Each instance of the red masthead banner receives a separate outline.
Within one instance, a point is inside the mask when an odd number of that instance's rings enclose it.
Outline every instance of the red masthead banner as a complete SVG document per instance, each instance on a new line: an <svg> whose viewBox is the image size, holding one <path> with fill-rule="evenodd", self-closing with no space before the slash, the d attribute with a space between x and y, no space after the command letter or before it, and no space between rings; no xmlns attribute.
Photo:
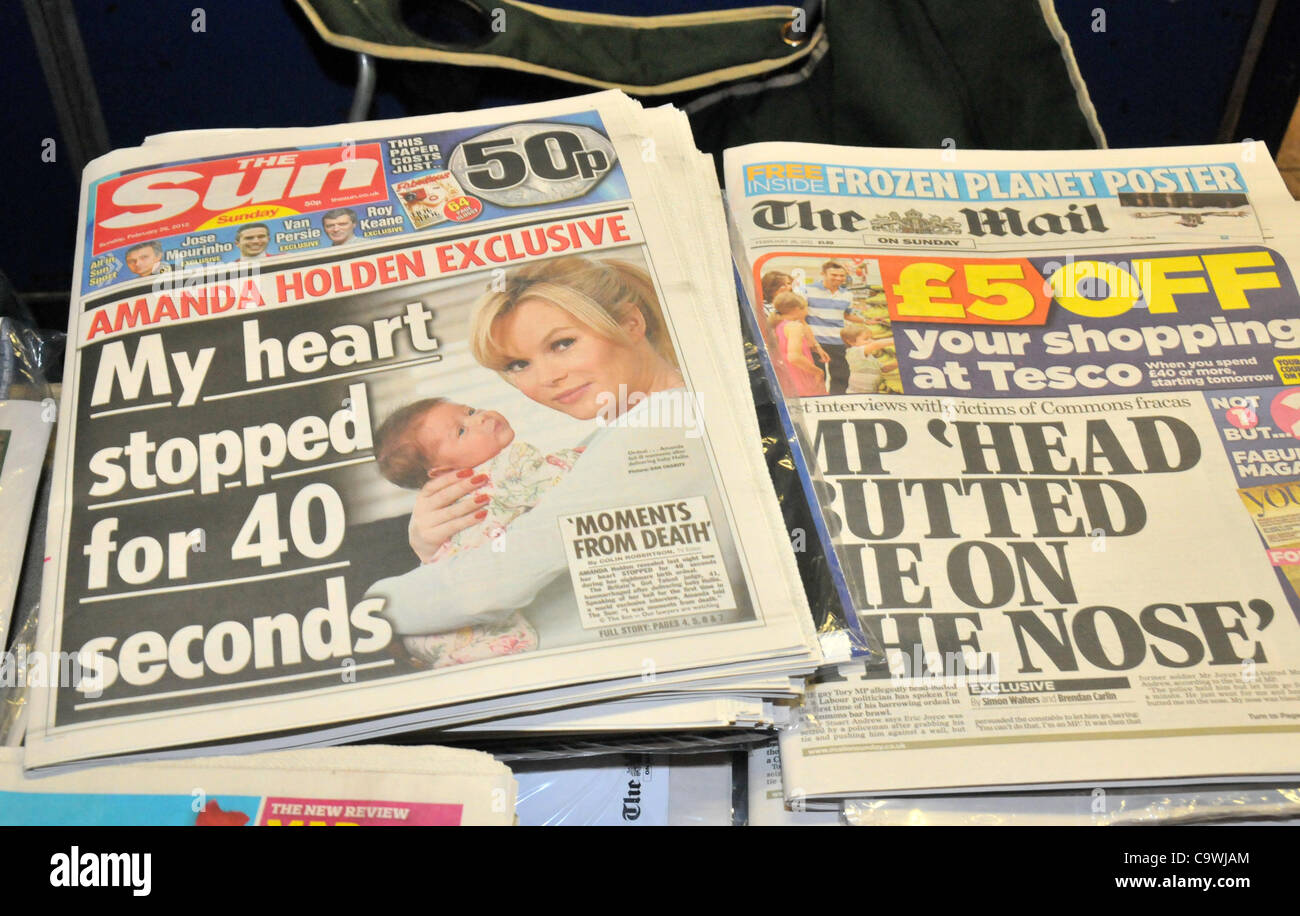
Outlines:
<svg viewBox="0 0 1300 916"><path fill-rule="evenodd" d="M102 182L96 188L92 249L95 255L121 245L180 233L387 199L379 144L373 143L263 155L250 155L190 163L128 174Z"/></svg>

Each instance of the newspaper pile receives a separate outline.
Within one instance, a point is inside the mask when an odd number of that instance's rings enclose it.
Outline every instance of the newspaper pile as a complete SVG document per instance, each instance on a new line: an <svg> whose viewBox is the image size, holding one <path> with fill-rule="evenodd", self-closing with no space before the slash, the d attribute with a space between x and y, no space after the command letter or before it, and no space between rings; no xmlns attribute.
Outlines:
<svg viewBox="0 0 1300 916"><path fill-rule="evenodd" d="M24 765L34 769L138 755L178 755L336 743L426 728L471 727L496 733L597 733L768 725L822 658L765 468L743 359L721 200L710 160L694 149L684 116L609 92L540 105L314 129L180 132L98 159L84 174L79 238L37 650L56 673L31 698Z"/></svg>
<svg viewBox="0 0 1300 916"><path fill-rule="evenodd" d="M725 177L735 259L750 301L745 314L764 349L843 602L821 636L827 659L779 744L783 802L796 813L858 800L941 792L1061 788L1073 792L1046 806L974 805L970 811L1089 812L1079 801L1118 783L1260 782L1292 789L1300 760L1300 321L1296 211L1262 143L1212 147L1056 153L865 149L765 143L727 151ZM913 811L903 798L891 807L859 803L849 814L864 823L881 810Z"/></svg>

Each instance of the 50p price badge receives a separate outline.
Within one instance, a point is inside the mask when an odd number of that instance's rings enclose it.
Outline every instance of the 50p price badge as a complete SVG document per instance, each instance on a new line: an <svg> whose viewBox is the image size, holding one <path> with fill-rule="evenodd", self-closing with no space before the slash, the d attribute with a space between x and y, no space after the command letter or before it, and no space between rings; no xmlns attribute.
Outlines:
<svg viewBox="0 0 1300 916"><path fill-rule="evenodd" d="M525 207L556 203L585 195L610 172L617 158L613 144L607 137L592 128L580 125L543 122L530 122L504 126L487 131L459 144L449 158L448 167L463 188L473 191L479 198L502 207Z"/></svg>

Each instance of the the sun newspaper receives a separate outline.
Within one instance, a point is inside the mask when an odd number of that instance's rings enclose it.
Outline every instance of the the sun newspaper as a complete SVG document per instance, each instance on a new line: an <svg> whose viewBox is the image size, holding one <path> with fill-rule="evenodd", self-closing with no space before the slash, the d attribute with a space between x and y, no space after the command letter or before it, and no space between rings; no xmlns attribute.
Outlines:
<svg viewBox="0 0 1300 916"><path fill-rule="evenodd" d="M736 332L718 188L678 114L649 113L616 92L542 105L331 128L166 135L96 161L86 172L55 478L38 650L69 673L36 692L27 741L28 767L260 736L262 747L347 736L541 711L554 706L734 683L740 695L789 694L788 673L806 672L819 660L776 503L762 465Z"/></svg>
<svg viewBox="0 0 1300 916"><path fill-rule="evenodd" d="M739 268L797 435L849 602L838 667L826 667L810 685L798 723L781 735L786 802L814 803L854 795L1028 785L1286 776L1300 767L1300 313L1294 207L1263 145L1057 153L861 149L767 143L727 151L725 180Z"/></svg>

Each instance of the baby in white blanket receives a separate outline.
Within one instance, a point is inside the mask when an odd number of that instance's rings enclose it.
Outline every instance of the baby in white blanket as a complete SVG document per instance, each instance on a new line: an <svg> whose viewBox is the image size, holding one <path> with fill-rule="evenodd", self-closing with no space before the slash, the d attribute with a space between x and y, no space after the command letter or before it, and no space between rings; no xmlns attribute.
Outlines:
<svg viewBox="0 0 1300 916"><path fill-rule="evenodd" d="M500 413L475 409L440 398L430 398L404 407L383 423L375 434L375 451L381 474L397 485L417 490L435 476L472 469L490 481L474 498L484 503L474 517L482 522L452 535L427 562L437 562L461 551L479 547L506 536L507 525L531 508L572 469L582 449L564 449L548 454L527 443L516 442L514 430ZM455 631L403 636L404 644L413 661L427 667L438 668L536 649L537 633L521 614L516 613L499 625L465 627Z"/></svg>

